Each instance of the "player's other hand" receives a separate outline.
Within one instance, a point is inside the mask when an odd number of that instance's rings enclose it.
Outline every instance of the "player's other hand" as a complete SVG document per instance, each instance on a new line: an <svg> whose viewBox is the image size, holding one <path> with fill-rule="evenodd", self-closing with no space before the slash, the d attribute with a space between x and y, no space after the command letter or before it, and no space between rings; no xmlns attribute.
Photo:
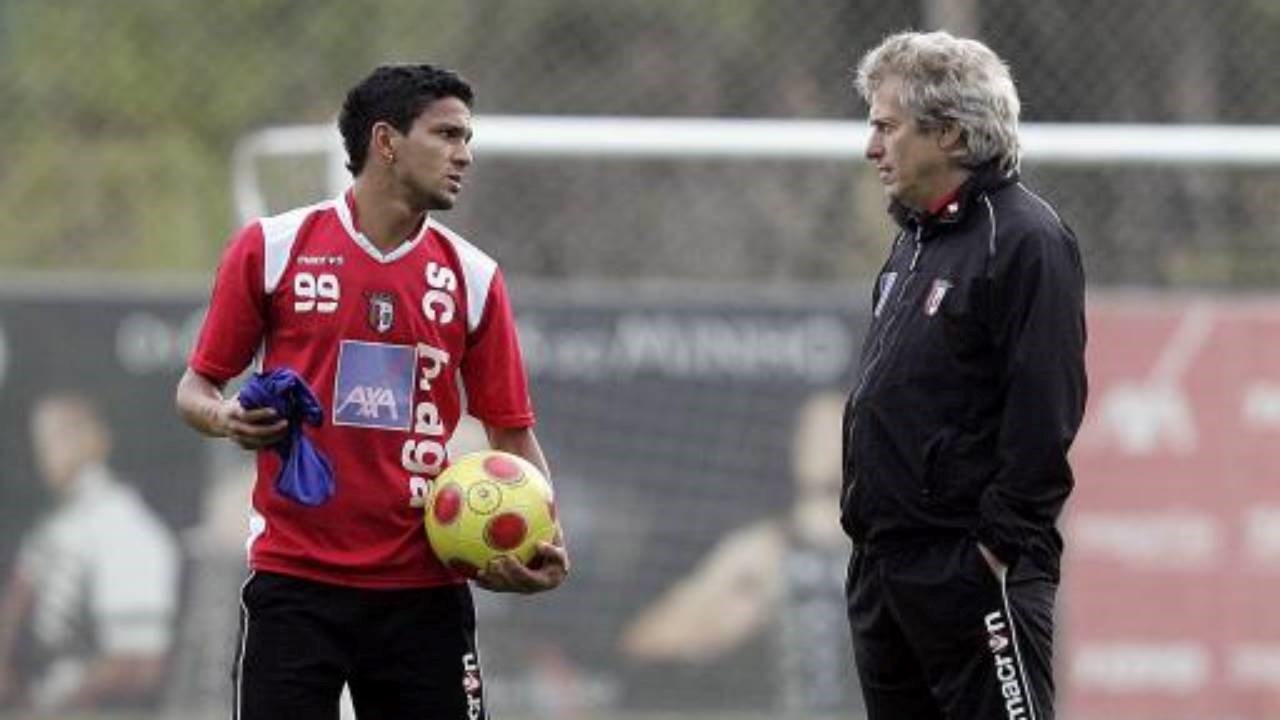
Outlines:
<svg viewBox="0 0 1280 720"><path fill-rule="evenodd" d="M570 561L561 535L558 530L553 542L540 542L534 556L526 566L511 558L503 556L495 559L476 577L475 582L481 587L494 592L512 592L530 594L551 590L560 585L569 575Z"/></svg>
<svg viewBox="0 0 1280 720"><path fill-rule="evenodd" d="M278 416L272 408L264 407L248 410L241 406L237 398L231 398L221 401L217 413L217 431L246 450L258 450L275 444L285 437L288 431L288 421Z"/></svg>

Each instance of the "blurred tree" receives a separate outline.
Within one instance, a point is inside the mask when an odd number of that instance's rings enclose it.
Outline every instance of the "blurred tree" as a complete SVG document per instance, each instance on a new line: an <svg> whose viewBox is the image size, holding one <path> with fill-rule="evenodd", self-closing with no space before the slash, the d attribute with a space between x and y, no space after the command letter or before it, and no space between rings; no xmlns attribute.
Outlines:
<svg viewBox="0 0 1280 720"><path fill-rule="evenodd" d="M105 3L53 0L15 3L8 7L9 42L0 71L0 88L8 111L0 113L0 131L13 140L0 177L0 263L20 266L131 269L154 268L207 269L234 224L229 201L228 157L237 138L248 129L270 123L329 121L335 113L343 90L375 61L376 33L394 25L395 11L412 5L404 1L359 8L350 3L244 0L232 6L151 0ZM398 36L409 39L415 29L401 24Z"/></svg>
<svg viewBox="0 0 1280 720"><path fill-rule="evenodd" d="M449 0L352 3L341 0L245 0L210 4L187 0L0 0L0 130L7 143L0 169L0 266L207 271L234 225L228 174L231 148L245 133L271 124L332 122L346 89L377 62L426 60L459 68L478 88L477 112L858 118L866 111L849 90L850 68L860 52L891 31L942 24L972 28L1010 61L1022 92L1027 121L1271 122L1280 112L1280 44L1264 41L1280 32L1280 6L1271 0L1136 0L1118 5L1106 0L1050 0L893 3L753 0ZM707 163L493 162L481 157L469 196L450 221L496 251L516 274L803 280L845 278L873 273L883 228L882 201L854 163L741 166L742 172ZM1078 226L1094 281L1229 284L1258 282L1275 244L1258 226L1274 225L1276 171L1191 180L1163 170L1032 168ZM312 163L300 172L320 175L324 168Z"/></svg>

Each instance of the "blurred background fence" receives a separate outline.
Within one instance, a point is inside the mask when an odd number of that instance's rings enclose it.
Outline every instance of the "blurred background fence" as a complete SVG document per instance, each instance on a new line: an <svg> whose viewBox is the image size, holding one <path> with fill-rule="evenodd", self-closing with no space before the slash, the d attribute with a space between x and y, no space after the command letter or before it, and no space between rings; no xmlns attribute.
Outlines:
<svg viewBox="0 0 1280 720"><path fill-rule="evenodd" d="M10 569L37 517L56 502L39 480L28 422L30 407L49 389L77 387L101 402L117 436L114 462L179 536L187 562L169 673L153 715L217 717L224 704L240 557L243 459L180 428L168 403L221 246L238 224L231 179L233 148L249 134L275 126L332 122L344 91L378 62L424 60L458 68L478 89L477 114L722 117L853 120L866 113L849 86L856 57L891 30L941 27L982 38L1011 63L1029 123L1271 124L1280 116L1280 3L1273 0L925 0L896 3L825 0L384 0L373 4L332 1L0 0L0 455L0 564ZM842 548L783 519L802 504L804 478L824 475L791 456L832 454L829 444L804 445L806 408L828 391L844 392L865 318L867 289L891 236L878 181L856 161L485 157L481 151L460 206L443 220L499 258L513 280L539 408L580 558L575 584L532 602L490 597L480 603L492 702L504 717L603 717L640 713L857 717L856 689L841 645L801 652L778 637L843 637L839 591ZM1269 342L1280 312L1267 296L1280 279L1280 166L1046 165L1029 156L1023 170L1080 235L1091 285L1093 401L1077 458L1081 481L1068 529L1062 678L1067 720L1116 716L1280 718L1280 620L1259 598L1280 592L1274 435L1280 427L1280 358ZM681 581L721 573L727 592L708 601L760 616L736 636L707 637L683 656L635 639ZM276 211L331 195L324 158L266 160L257 168L268 207ZM30 623L0 670L0 694L41 663ZM734 557L774 553L791 547L769 579L740 571ZM14 713L28 712L16 693L3 695Z"/></svg>
<svg viewBox="0 0 1280 720"><path fill-rule="evenodd" d="M863 113L847 82L856 56L888 31L946 23L956 31L977 33L1012 63L1024 101L1026 121L1266 123L1280 115L1280 4L1266 0L1179 0L986 2L947 0L893 3L823 0L629 0L302 2L267 0L207 4L146 0L108 2L3 0L0 4L0 129L8 142L0 175L0 261L18 266L206 271L233 223L227 157L242 133L268 125L331 121L345 89L379 61L427 59L459 68L479 88L478 113L846 118ZM871 177L842 162L820 167L762 167L746 172L713 164L489 164L480 158L471 193L452 221L490 246L515 273L543 277L685 277L777 282L843 279L867 273L884 241L880 191ZM1036 171L1029 174L1072 217L1086 243L1093 282L1228 287L1269 285L1279 271L1264 229L1276 226L1277 171Z"/></svg>

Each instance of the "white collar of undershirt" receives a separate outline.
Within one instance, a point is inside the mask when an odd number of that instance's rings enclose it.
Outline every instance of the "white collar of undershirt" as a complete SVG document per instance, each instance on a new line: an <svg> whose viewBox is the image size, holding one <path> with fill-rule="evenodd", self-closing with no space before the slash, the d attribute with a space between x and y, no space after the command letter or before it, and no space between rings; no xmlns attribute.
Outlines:
<svg viewBox="0 0 1280 720"><path fill-rule="evenodd" d="M387 264L395 261L407 255L419 244L428 232L430 224L428 216L424 218L419 231L412 239L404 242L389 252L384 253L375 245L363 233L356 229L352 212L347 199L351 191L349 187L334 202L340 222L354 242L372 258L379 263Z"/></svg>

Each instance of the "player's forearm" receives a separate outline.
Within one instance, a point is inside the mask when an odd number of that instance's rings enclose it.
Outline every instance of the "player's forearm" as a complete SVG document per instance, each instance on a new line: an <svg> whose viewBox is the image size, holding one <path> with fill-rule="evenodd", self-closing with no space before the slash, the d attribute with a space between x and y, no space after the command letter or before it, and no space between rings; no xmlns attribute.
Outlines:
<svg viewBox="0 0 1280 720"><path fill-rule="evenodd" d="M178 384L175 397L175 405L179 414L187 424L203 434L213 437L222 437L226 435L219 414L224 399L220 387L207 378L188 368Z"/></svg>
<svg viewBox="0 0 1280 720"><path fill-rule="evenodd" d="M551 480L548 464L535 434L532 428L505 428L486 426L487 435L491 446L495 449L511 453L522 457L535 465L547 479Z"/></svg>

